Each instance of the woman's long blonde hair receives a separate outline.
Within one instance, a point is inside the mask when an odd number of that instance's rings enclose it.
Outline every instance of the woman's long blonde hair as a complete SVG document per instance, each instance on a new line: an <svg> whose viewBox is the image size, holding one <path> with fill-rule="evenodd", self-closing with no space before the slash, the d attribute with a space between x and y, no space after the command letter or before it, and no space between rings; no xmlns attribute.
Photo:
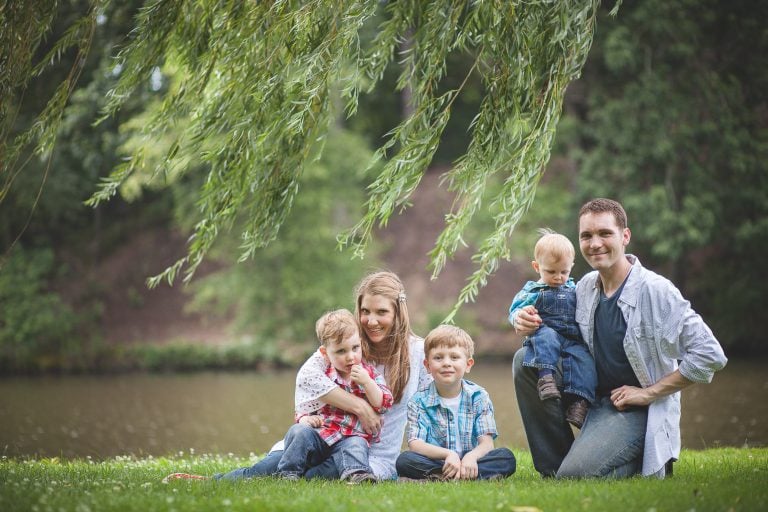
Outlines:
<svg viewBox="0 0 768 512"><path fill-rule="evenodd" d="M409 339L412 334L404 287L397 275L388 271L380 271L368 275L362 279L357 288L356 309L356 317L360 330L364 359L373 364L383 364L385 368L385 378L392 392L395 403L400 401L410 376L410 366ZM373 295L386 297L390 302L394 312L394 321L387 339L379 343L372 343L365 332L360 323L362 298L366 295Z"/></svg>

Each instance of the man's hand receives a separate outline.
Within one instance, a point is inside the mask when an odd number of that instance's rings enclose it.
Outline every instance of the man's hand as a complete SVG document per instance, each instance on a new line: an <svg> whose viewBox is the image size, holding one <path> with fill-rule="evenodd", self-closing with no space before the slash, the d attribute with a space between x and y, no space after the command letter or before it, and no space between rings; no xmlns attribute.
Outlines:
<svg viewBox="0 0 768 512"><path fill-rule="evenodd" d="M443 478L447 480L454 479L459 479L461 476L461 470L462 464L460 459L457 453L451 452L446 458L443 466L442 471Z"/></svg>
<svg viewBox="0 0 768 512"><path fill-rule="evenodd" d="M461 461L461 479L472 480L477 479L479 475L479 471L477 463L477 457L471 451L465 455Z"/></svg>
<svg viewBox="0 0 768 512"><path fill-rule="evenodd" d="M653 400L645 389L632 386L625 385L611 391L611 395L610 398L617 410L622 411L632 406L645 406L650 404Z"/></svg>
<svg viewBox="0 0 768 512"><path fill-rule="evenodd" d="M374 382L369 373L360 365L354 365L350 371L350 379L361 386L363 386L371 382Z"/></svg>
<svg viewBox="0 0 768 512"><path fill-rule="evenodd" d="M322 427L323 423L323 418L319 415L306 415L299 418L299 423L313 428L317 428Z"/></svg>
<svg viewBox="0 0 768 512"><path fill-rule="evenodd" d="M535 307L531 305L522 308L515 317L514 325L513 326L516 332L523 335L528 336L534 333L541 325L542 321Z"/></svg>
<svg viewBox="0 0 768 512"><path fill-rule="evenodd" d="M678 368L675 371L663 377L651 386L644 388L624 385L611 391L610 399L618 411L624 410L632 406L644 406L648 405L659 398L675 393L693 384L693 382L682 375Z"/></svg>

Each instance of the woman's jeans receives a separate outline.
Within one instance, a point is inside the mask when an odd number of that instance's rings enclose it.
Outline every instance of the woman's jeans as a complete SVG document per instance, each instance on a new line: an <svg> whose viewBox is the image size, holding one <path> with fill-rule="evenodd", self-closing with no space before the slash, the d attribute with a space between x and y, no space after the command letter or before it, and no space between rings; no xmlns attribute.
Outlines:
<svg viewBox="0 0 768 512"><path fill-rule="evenodd" d="M574 441L574 434L566 420L561 400L539 400L537 387L538 375L535 369L522 365L528 348L524 347L514 355L513 372L516 395L535 469L544 477L605 477L622 478L641 473L647 415L647 407L635 408L625 411L618 411L607 397L599 397L590 409L580 435ZM556 377L560 383L563 376L557 370Z"/></svg>
<svg viewBox="0 0 768 512"><path fill-rule="evenodd" d="M399 476L415 479L427 479L441 476L444 460L432 459L412 451L406 451L401 453L396 461L396 468ZM488 479L508 477L516 471L516 461L512 452L506 448L496 448L477 461L478 469L478 479Z"/></svg>

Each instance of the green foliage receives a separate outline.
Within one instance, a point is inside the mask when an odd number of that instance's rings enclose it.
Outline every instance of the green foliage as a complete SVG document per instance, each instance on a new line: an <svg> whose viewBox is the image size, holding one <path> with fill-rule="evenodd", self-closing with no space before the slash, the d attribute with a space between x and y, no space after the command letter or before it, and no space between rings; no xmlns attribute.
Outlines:
<svg viewBox="0 0 768 512"><path fill-rule="evenodd" d="M371 154L360 137L334 129L328 136L322 158L308 164L299 185L303 189L281 229L281 236L267 247L255 251L252 257L232 266L232 254L237 250L232 246L238 241L233 237L224 237L213 253L214 258L223 263L222 268L192 283L193 308L217 312L232 317L236 331L254 334L268 344L280 347L287 342L313 348L317 342L314 335L314 322L324 311L343 307L354 310L353 287L368 267L337 250L335 237L339 230L358 217L363 191L363 169Z"/></svg>
<svg viewBox="0 0 768 512"><path fill-rule="evenodd" d="M381 14L372 43L358 35L377 14L375 1L319 1L242 4L213 2L147 2L140 13L131 40L118 57L124 69L118 84L111 92L106 114L115 113L134 89L159 65L172 66L183 77L179 86L165 93L163 105L146 127L147 143L110 177L90 203L95 204L112 196L127 178L144 168L145 149L169 132L177 133L161 164L152 171L159 176L187 168L184 162L203 161L209 170L198 194L201 213L186 257L169 267L162 277L172 281L183 267L189 280L220 232L238 223L243 236L242 255L248 257L273 240L293 204L306 160L318 137L323 138L329 124L334 90L340 90L349 115L356 112L359 94L373 90L401 49L402 67L396 82L397 90L409 89L413 112L392 130L375 157L385 162L369 189L368 214L340 239L362 255L375 225L385 224L394 211L404 206L436 152L456 100L472 77L478 77L483 89L467 153L445 178L459 195L432 256L436 275L460 243L464 228L481 206L485 181L497 172L505 176L505 185L491 203L495 223L477 254L478 269L461 295L460 301L470 300L507 251L506 238L530 204L548 154L567 84L578 76L589 49L597 2L390 2ZM445 80L450 55L470 54L472 64L458 83ZM188 121L181 133L174 130L181 118Z"/></svg>
<svg viewBox="0 0 768 512"><path fill-rule="evenodd" d="M756 285L749 269L759 267L768 248L768 198L768 175L763 168L768 154L768 134L765 117L768 70L764 57L768 49L764 26L758 20L768 15L768 6L749 2L667 2L656 0L625 5L619 18L602 20L589 63L582 78L585 101L576 107L586 113L570 153L579 161L578 201L602 195L619 199L627 209L633 234L631 249L649 266L658 268L681 287L707 319L724 344L756 347L764 336L758 323L742 321L762 313L761 287Z"/></svg>
<svg viewBox="0 0 768 512"><path fill-rule="evenodd" d="M256 340L242 340L239 342L220 345L209 345L183 342L179 341L160 345L156 344L138 344L114 348L101 363L101 370L140 370L154 372L164 371L179 372L223 369L230 370L251 370L266 366L294 363L297 361L288 360L285 354L277 350L274 344L260 342Z"/></svg>
<svg viewBox="0 0 768 512"><path fill-rule="evenodd" d="M722 448L703 451L683 450L673 478L663 480L636 478L616 481L598 479L557 481L542 478L533 470L530 453L517 449L518 471L506 480L421 484L388 482L351 488L341 481L291 481L269 478L230 482L175 480L163 485L160 479L173 471L208 475L254 464L256 456L246 457L178 454L174 456L140 458L125 456L102 461L46 459L32 460L0 459L0 508L9 512L50 508L54 510L168 510L201 512L227 510L245 511L262 510L288 511L321 510L336 512L359 510L389 511L396 510L440 511L503 510L513 512L540 510L633 511L663 510L734 511L764 510L768 504L768 495L764 485L768 463L768 450Z"/></svg>
<svg viewBox="0 0 768 512"><path fill-rule="evenodd" d="M50 249L26 250L18 246L7 259L0 263L0 368L29 369L60 367L62 360L70 359L75 316L56 292L51 290L53 254Z"/></svg>

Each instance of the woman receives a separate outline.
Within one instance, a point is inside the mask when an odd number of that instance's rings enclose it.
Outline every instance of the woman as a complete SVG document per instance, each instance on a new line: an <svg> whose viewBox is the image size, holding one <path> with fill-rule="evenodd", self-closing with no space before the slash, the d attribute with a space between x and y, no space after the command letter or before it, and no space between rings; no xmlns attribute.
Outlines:
<svg viewBox="0 0 768 512"><path fill-rule="evenodd" d="M369 451L369 464L375 476L380 480L397 479L395 462L400 452L407 420L407 403L416 391L427 385L432 380L424 366L423 340L411 332L405 292L401 280L393 272L381 271L366 276L357 286L355 314L359 325L365 359L383 374L392 392L395 404L380 417L365 400L347 393L325 375L326 364L321 354L316 351L299 370L296 381L295 404L297 412L311 412L317 410L321 403L326 403L356 414L367 432L380 435L380 442L372 444ZM241 479L274 474L280 459L282 447L281 441L275 445L267 456L252 467L242 468L223 474L215 475L216 479ZM332 460L328 460L305 473L305 478L340 478Z"/></svg>

